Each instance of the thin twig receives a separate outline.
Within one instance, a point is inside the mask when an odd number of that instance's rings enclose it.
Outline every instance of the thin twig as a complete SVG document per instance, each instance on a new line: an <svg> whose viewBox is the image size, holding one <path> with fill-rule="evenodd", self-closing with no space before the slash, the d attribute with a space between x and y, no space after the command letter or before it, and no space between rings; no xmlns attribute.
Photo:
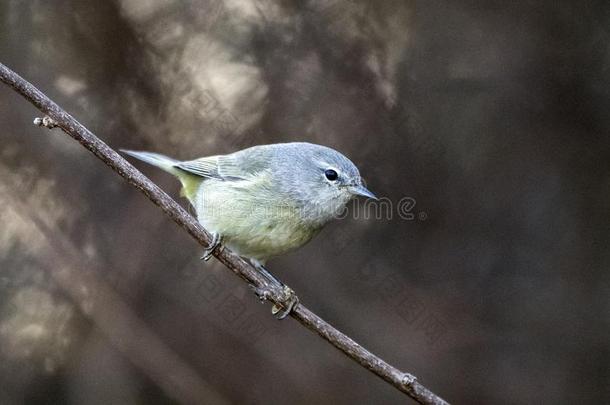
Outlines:
<svg viewBox="0 0 610 405"><path fill-rule="evenodd" d="M0 80L8 85L52 119L46 123L59 127L67 134L79 142L112 169L141 191L154 203L203 246L207 247L211 243L212 237L201 225L170 197L129 163L35 87L5 66L0 63ZM424 404L448 404L424 386L412 375L399 370L367 350L350 338L336 329L300 303L292 311L290 315L306 327L315 332L345 354L366 368L418 402ZM214 256L234 273L249 283L268 291L269 301L282 306L285 297L281 289L266 284L264 279L254 268L228 249L224 248L214 251Z"/></svg>
<svg viewBox="0 0 610 405"><path fill-rule="evenodd" d="M85 316L89 318L113 346L127 358L136 367L158 385L169 398L183 404L200 404L204 403L229 404L228 400L219 393L169 347L132 311L128 305L99 274L104 274L94 262L84 258L78 248L66 238L58 237L40 216L39 211L27 205L25 196L19 195L17 186L6 179L2 179L8 190L4 195L17 214L35 229L37 234L42 236L45 245L41 253L57 266L52 268L45 263L43 267L53 279L72 300Z"/></svg>

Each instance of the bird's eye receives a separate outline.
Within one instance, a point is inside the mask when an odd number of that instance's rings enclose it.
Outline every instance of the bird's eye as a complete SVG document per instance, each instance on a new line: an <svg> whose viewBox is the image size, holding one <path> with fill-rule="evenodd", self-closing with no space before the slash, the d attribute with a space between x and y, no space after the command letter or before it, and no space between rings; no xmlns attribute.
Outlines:
<svg viewBox="0 0 610 405"><path fill-rule="evenodd" d="M335 170L331 169L327 169L325 172L325 176L329 181L333 181L337 180L338 176L338 174Z"/></svg>

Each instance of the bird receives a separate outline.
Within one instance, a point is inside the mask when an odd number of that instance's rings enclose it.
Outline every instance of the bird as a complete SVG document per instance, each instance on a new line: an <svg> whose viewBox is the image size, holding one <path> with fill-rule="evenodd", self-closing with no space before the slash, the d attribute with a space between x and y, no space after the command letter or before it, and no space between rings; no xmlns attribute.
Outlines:
<svg viewBox="0 0 610 405"><path fill-rule="evenodd" d="M356 165L344 155L329 147L306 142L289 142L254 146L228 154L203 157L192 160L181 161L158 153L120 149L124 153L161 169L177 177L182 186L181 193L193 206L199 222L214 238L201 259L208 260L221 243L239 255L249 260L269 282L286 287L266 269L265 264L271 258L288 253L303 246L319 233L324 226L342 213L348 202L357 196L376 199L375 195L367 189ZM277 307L275 313L284 318L295 303L281 311Z"/></svg>

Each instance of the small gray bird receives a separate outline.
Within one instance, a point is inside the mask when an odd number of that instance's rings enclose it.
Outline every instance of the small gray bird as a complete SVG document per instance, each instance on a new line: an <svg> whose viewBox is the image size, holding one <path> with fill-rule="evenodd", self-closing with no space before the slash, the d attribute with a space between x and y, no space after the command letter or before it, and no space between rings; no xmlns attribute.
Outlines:
<svg viewBox="0 0 610 405"><path fill-rule="evenodd" d="M256 146L226 155L219 155L184 161L179 161L156 153L122 150L126 153L175 175L182 183L181 195L185 196L194 207L199 221L214 237L214 242L204 254L206 261L220 242L241 256L248 258L270 281L283 285L263 267L269 258L289 252L307 243L331 220L343 210L348 201L358 195L372 198L376 198L363 184L358 169L350 160L340 153L328 147L309 143L281 143Z"/></svg>

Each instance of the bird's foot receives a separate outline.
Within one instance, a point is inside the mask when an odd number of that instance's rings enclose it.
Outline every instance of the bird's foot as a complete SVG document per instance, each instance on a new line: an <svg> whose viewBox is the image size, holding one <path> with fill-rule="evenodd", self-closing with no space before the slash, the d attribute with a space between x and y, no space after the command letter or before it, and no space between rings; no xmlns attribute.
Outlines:
<svg viewBox="0 0 610 405"><path fill-rule="evenodd" d="M279 292L279 296L272 308L272 314L279 320L284 319L295 307L299 303L299 299L293 290L284 284L269 272L258 260L250 259L252 264L266 280L263 287L250 286L262 302L264 302L273 297L273 290Z"/></svg>
<svg viewBox="0 0 610 405"><path fill-rule="evenodd" d="M299 298L292 289L287 286L283 285L281 287L281 296L278 303L274 304L271 311L275 318L279 320L286 318L299 302ZM272 298L272 294L271 287L265 284L264 287L257 287L251 284L250 287L258 297L262 303Z"/></svg>
<svg viewBox="0 0 610 405"><path fill-rule="evenodd" d="M212 234L212 241L209 246L205 249L203 254L201 258L201 260L208 261L212 256L215 250L217 249L221 242L221 238L219 234L220 233L215 232L213 233Z"/></svg>
<svg viewBox="0 0 610 405"><path fill-rule="evenodd" d="M299 299L293 290L289 287L284 285L282 293L283 294L282 301L278 304L274 304L271 311L274 316L279 320L286 318L290 313L299 303Z"/></svg>

